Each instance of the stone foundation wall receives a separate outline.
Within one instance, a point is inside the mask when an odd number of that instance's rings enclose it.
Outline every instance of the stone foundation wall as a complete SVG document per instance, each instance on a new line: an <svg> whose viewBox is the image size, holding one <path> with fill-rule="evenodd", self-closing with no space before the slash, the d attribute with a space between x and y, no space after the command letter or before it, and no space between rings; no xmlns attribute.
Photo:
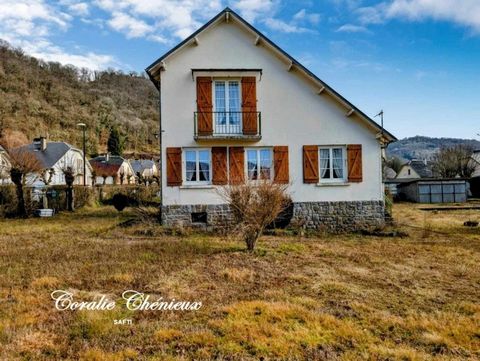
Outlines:
<svg viewBox="0 0 480 361"><path fill-rule="evenodd" d="M294 214L291 222L304 228L336 233L341 232L349 232L361 229L381 226L385 224L385 207L383 201L354 201L350 202L310 202L294 203ZM220 205L179 205L163 206L162 213L162 221L165 226L169 226L182 225L186 227L203 227L212 229L228 227L234 222L232 212L227 204ZM207 212L207 224L198 224L192 223L192 213Z"/></svg>
<svg viewBox="0 0 480 361"><path fill-rule="evenodd" d="M294 203L294 215L292 221L297 224L302 225L307 229L312 229L336 233L341 232L350 232L368 228L384 226L385 222L385 206L383 201L353 201L351 202L310 202Z"/></svg>

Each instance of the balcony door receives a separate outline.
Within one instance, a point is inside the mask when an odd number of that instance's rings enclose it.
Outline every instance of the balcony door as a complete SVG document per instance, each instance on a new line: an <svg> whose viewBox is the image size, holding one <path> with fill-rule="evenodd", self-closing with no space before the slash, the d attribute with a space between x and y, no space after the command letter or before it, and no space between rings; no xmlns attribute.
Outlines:
<svg viewBox="0 0 480 361"><path fill-rule="evenodd" d="M214 134L242 134L241 94L240 81L238 80L214 80L214 117L215 123Z"/></svg>

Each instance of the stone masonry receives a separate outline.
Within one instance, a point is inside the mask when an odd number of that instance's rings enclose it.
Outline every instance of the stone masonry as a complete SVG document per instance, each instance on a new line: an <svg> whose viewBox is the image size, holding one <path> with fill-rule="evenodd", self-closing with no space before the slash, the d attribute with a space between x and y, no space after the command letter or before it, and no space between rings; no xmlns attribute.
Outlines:
<svg viewBox="0 0 480 361"><path fill-rule="evenodd" d="M385 207L383 201L350 201L348 202L310 202L294 203L294 214L292 219L292 223L310 229L335 233L344 232L350 232L363 229L382 226L385 222ZM223 228L233 223L233 215L230 208L227 204L220 205L177 205L163 206L162 217L163 225L168 226L181 225L187 227L203 225L192 223L192 213L207 212L207 224L203 226L213 229L216 228Z"/></svg>

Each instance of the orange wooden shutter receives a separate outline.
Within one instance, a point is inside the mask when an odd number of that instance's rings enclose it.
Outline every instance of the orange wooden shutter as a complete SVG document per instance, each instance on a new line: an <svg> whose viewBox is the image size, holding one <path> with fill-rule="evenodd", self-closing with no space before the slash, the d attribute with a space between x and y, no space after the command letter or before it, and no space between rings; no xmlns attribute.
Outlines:
<svg viewBox="0 0 480 361"><path fill-rule="evenodd" d="M229 147L229 165L230 175L229 179L231 184L239 184L244 182L244 147Z"/></svg>
<svg viewBox="0 0 480 361"><path fill-rule="evenodd" d="M256 104L257 100L256 95L256 77L242 77L242 122L243 134L248 135L255 135L258 133L257 122L257 109Z"/></svg>
<svg viewBox="0 0 480 361"><path fill-rule="evenodd" d="M314 145L303 145L303 171L304 183L319 183L319 173L318 146Z"/></svg>
<svg viewBox="0 0 480 361"><path fill-rule="evenodd" d="M276 146L273 148L274 158L274 183L289 184L289 165L288 150L288 146Z"/></svg>
<svg viewBox="0 0 480 361"><path fill-rule="evenodd" d="M178 186L182 184L182 164L181 155L182 151L181 148L166 148L167 164L167 186Z"/></svg>
<svg viewBox="0 0 480 361"><path fill-rule="evenodd" d="M197 127L198 135L212 135L213 133L212 111L213 107L212 96L212 81L210 77L197 77Z"/></svg>
<svg viewBox="0 0 480 361"><path fill-rule="evenodd" d="M351 144L347 146L348 171L348 182L362 182L363 178L362 171L362 146L359 144Z"/></svg>
<svg viewBox="0 0 480 361"><path fill-rule="evenodd" d="M215 185L224 185L228 183L227 166L227 147L212 147L212 167L213 171L212 182Z"/></svg>

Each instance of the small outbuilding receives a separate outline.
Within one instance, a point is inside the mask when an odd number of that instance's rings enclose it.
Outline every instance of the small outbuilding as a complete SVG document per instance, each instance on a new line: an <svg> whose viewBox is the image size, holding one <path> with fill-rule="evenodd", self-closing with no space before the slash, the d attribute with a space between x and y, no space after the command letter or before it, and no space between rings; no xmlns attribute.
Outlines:
<svg viewBox="0 0 480 361"><path fill-rule="evenodd" d="M397 185L397 191L400 199L419 203L461 203L466 202L468 189L467 186L467 181L464 179L415 179L410 181L401 183Z"/></svg>

